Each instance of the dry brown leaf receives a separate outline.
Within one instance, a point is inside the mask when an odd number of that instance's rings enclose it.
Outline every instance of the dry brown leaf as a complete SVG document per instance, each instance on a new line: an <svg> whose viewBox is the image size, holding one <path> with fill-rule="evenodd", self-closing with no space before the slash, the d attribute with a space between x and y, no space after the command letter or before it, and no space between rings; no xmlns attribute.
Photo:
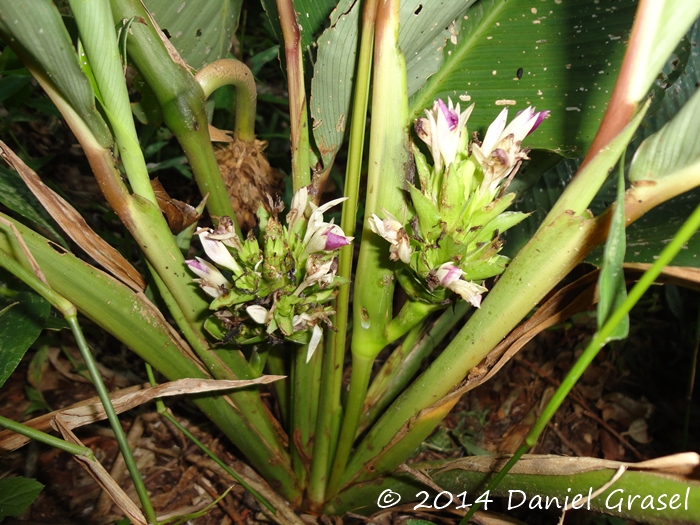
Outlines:
<svg viewBox="0 0 700 525"><path fill-rule="evenodd" d="M151 180L151 185L154 191L158 205L162 212L165 216L169 227L173 234L178 234L186 228L197 221L201 216L197 209L185 202L171 198L158 179L158 178Z"/></svg>
<svg viewBox="0 0 700 525"><path fill-rule="evenodd" d="M700 291L700 268L673 266L668 266L663 269L661 274L655 282L673 284ZM652 265L648 263L625 263L623 266L626 276L633 275L639 275L649 269Z"/></svg>
<svg viewBox="0 0 700 525"><path fill-rule="evenodd" d="M571 475L598 470L617 469L622 466L628 469L688 475L700 464L700 455L694 452L686 452L637 463L612 461L608 460L588 457L566 457L554 455L523 455L510 471L513 474L558 475ZM509 456L492 457L488 456L471 456L452 461L438 472L443 472L456 469L467 470L474 472L490 472L499 471L511 457Z"/></svg>
<svg viewBox="0 0 700 525"><path fill-rule="evenodd" d="M241 388L253 385L270 383L285 377L283 376L266 375L252 380L234 380L182 379L174 381L113 397L110 395L115 411L119 414L157 398L188 394L211 392ZM71 429L105 419L106 415L102 403L97 403L88 405L66 409L59 412L58 417Z"/></svg>
<svg viewBox="0 0 700 525"><path fill-rule="evenodd" d="M0 431L0 455L18 449L32 440L28 437L8 430ZM49 431L52 427L51 421L60 414L61 410L57 410L46 414L42 415L25 422L22 424L31 428L45 432ZM110 393L110 398L147 388L149 385L146 384L142 385L137 385ZM74 408L99 403L99 398L96 396L76 403L69 408Z"/></svg>
<svg viewBox="0 0 700 525"><path fill-rule="evenodd" d="M145 281L138 271L115 249L107 243L91 229L80 214L66 201L43 183L37 174L22 161L4 142L0 141L0 156L20 175L27 186L37 198L48 212L70 238L91 256L95 261L128 286L137 291L145 290Z"/></svg>
<svg viewBox="0 0 700 525"><path fill-rule="evenodd" d="M216 142L229 143L234 141L233 132L228 130L221 130L209 124L208 126L210 139L212 142Z"/></svg>
<svg viewBox="0 0 700 525"><path fill-rule="evenodd" d="M135 525L147 525L147 522L140 510L115 481L111 477L104 467L96 459L83 456L73 456L79 463L111 497L114 502L124 513L131 521ZM65 440L78 445L84 446L80 441L64 423L59 416L55 421L56 428L62 435Z"/></svg>

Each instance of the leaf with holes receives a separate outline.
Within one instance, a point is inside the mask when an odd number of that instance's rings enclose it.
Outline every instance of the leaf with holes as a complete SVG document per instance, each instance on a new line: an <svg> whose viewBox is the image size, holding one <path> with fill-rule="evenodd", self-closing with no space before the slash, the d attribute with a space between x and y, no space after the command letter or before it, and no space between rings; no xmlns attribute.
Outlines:
<svg viewBox="0 0 700 525"><path fill-rule="evenodd" d="M242 0L222 0L218 1L202 0L144 0L145 5L187 64L197 70L207 64L225 57L230 49L232 36L238 26Z"/></svg>

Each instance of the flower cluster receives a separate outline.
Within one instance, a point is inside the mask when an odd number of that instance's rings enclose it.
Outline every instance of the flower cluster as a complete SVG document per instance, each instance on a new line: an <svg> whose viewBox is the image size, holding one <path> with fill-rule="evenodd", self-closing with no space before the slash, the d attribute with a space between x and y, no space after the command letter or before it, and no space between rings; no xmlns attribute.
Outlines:
<svg viewBox="0 0 700 525"><path fill-rule="evenodd" d="M397 269L397 278L412 299L436 304L448 301L451 293L455 293L478 308L482 295L486 290L482 283L484 279L498 275L504 271L508 259L498 253L502 246L500 234L524 219L527 214L505 211L512 202L514 193L506 194L506 189L528 152L521 144L524 138L535 130L548 115L549 111L537 112L531 106L520 112L507 126L508 110L504 109L489 127L482 143L475 137L470 144L466 123L475 105L463 111L448 98L448 105L438 99L424 117L415 120L415 130L419 138L425 142L433 159L432 167L418 148L414 146L414 155L421 188L409 186L414 215L403 222L383 209L383 218L375 215L368 219L370 228L390 243L390 259L401 262Z"/></svg>
<svg viewBox="0 0 700 525"><path fill-rule="evenodd" d="M202 228L197 233L206 254L211 262L198 258L186 261L191 271L199 277L195 280L206 293L213 298L209 308L215 311L205 324L205 328L217 339L234 340L239 344L249 344L264 341L275 343L285 339L309 345L307 359L311 357L321 339L321 323L329 323L329 316L334 313L331 305L337 286L346 282L337 276L337 250L353 241L336 224L325 222L322 214L345 199L337 199L319 207L310 201L307 188L303 188L295 194L284 226L276 216L283 209L281 204L270 206L274 211L271 216L262 207L258 212L260 231L259 237L250 234L244 242L239 238L230 219L224 216L216 229ZM309 218L304 217L308 209Z"/></svg>

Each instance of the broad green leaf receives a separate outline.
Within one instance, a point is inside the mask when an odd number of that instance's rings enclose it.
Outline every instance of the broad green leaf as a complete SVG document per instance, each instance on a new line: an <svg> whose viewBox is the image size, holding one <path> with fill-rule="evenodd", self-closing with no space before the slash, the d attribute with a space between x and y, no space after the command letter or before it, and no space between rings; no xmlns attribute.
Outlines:
<svg viewBox="0 0 700 525"><path fill-rule="evenodd" d="M358 40L358 30L362 7L362 2L355 2L349 10L349 2L344 2L331 14L331 25L318 39L318 53L312 83L311 115L314 120L314 136L325 165L331 162L343 139L349 117ZM408 0L401 3L399 44L406 61L409 97L425 84L426 80L442 66L446 42L454 35L453 20L461 18L474 1L435 0L428 2L421 0Z"/></svg>
<svg viewBox="0 0 700 525"><path fill-rule="evenodd" d="M15 477L13 478L0 479L0 521L7 516L18 516L25 512L34 501L45 486L34 479Z"/></svg>
<svg viewBox="0 0 700 525"><path fill-rule="evenodd" d="M14 171L0 166L0 202L9 209L34 222L49 231L60 244L68 250L68 246L65 241L54 226L54 222L36 198L26 186L19 175Z"/></svg>
<svg viewBox="0 0 700 525"><path fill-rule="evenodd" d="M411 112L415 117L438 98L477 103L469 123L471 129L484 129L496 116L502 107L507 106L516 111L531 105L553 112L527 143L529 147L550 150L569 156L577 156L585 152L596 132L614 85L637 2L626 0L614 3L585 0L556 1L552 0L518 0L505 2L498 0L483 0L472 7L456 26L456 44L448 42L442 67L413 98Z"/></svg>
<svg viewBox="0 0 700 525"><path fill-rule="evenodd" d="M623 268L626 248L625 213L624 205L625 199L624 155L619 173L616 205L611 222L608 238L605 244L603 260L598 280L599 301L597 308L597 323L599 331L607 323L611 315L623 302L627 296L626 286ZM607 340L615 340L627 338L629 330L629 316L627 315L615 328Z"/></svg>
<svg viewBox="0 0 700 525"><path fill-rule="evenodd" d="M145 0L144 4L151 13L160 27L169 37L171 42L188 65L198 70L205 65L225 57L230 49L232 36L238 26L242 0Z"/></svg>
<svg viewBox="0 0 700 525"><path fill-rule="evenodd" d="M78 58L60 14L52 2L44 0L28 0L20 2L13 0L0 0L0 36L15 52L34 74L38 75L53 86L87 124L102 146L111 144L111 135L104 121L95 107L94 93L88 80L80 68Z"/></svg>
<svg viewBox="0 0 700 525"><path fill-rule="evenodd" d="M652 135L672 119L697 90L697 84L700 80L700 22L696 22L679 47L667 62L652 91L652 106L637 132L637 136L627 150L628 163L644 139ZM694 209L700 197L700 190L696 189L659 205L627 228L627 248L625 262L651 263ZM530 217L517 226L505 233L506 241L504 252L512 257L535 232L544 217L578 169L581 160L567 159L545 172L538 182L516 202L515 209L534 213ZM615 201L616 189L615 178L610 178L590 205L591 211L598 216ZM699 267L700 234L696 234L681 253L674 260L674 265ZM602 252L599 248L586 259L597 266L601 263ZM530 168L526 163L510 188L515 189L521 176L527 177L527 172ZM691 134L686 140L694 138Z"/></svg>
<svg viewBox="0 0 700 525"><path fill-rule="evenodd" d="M40 296L31 291L22 291L16 292L9 287L16 284L9 279L3 279L4 283L0 283L5 293L0 297L0 388L18 365L26 352L38 337L43 329L44 322L50 311L50 304ZM0 277L6 276L4 271Z"/></svg>

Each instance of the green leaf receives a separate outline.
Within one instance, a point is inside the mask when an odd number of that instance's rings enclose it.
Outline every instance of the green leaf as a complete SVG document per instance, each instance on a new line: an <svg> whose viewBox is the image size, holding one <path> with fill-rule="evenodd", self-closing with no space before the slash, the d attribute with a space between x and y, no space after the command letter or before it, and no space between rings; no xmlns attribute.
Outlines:
<svg viewBox="0 0 700 525"><path fill-rule="evenodd" d="M145 0L144 4L151 13L160 27L169 37L171 42L188 65L198 70L205 65L225 57L230 49L232 36L238 26L242 0Z"/></svg>
<svg viewBox="0 0 700 525"><path fill-rule="evenodd" d="M34 501L45 486L34 479L15 477L13 478L0 479L0 520L7 516L18 516L25 512Z"/></svg>
<svg viewBox="0 0 700 525"><path fill-rule="evenodd" d="M101 145L105 146L111 144L111 135L104 121L95 107L94 94L87 78L80 68L78 58L60 14L53 3L45 0L28 0L21 2L13 0L0 0L0 36L15 52L33 73L52 85L80 116L86 123Z"/></svg>
<svg viewBox="0 0 700 525"><path fill-rule="evenodd" d="M60 244L69 251L67 244L55 227L53 220L36 198L26 186L19 175L14 171L0 166L0 202L9 209L34 222L49 231Z"/></svg>
<svg viewBox="0 0 700 525"><path fill-rule="evenodd" d="M0 388L18 365L26 352L38 337L43 329L44 321L50 312L50 304L39 295L29 291L22 291L11 297L0 297Z"/></svg>
<svg viewBox="0 0 700 525"><path fill-rule="evenodd" d="M310 105L315 140L325 165L331 162L343 139L349 118L358 39L358 31L362 2L355 2L350 10L340 5L332 14L331 25L318 39L318 53L311 88L312 99ZM474 0L456 2L451 0L408 0L401 3L399 45L405 57L406 63L409 97L425 84L426 80L439 69L443 61L445 43L452 35L450 23L463 15Z"/></svg>
<svg viewBox="0 0 700 525"><path fill-rule="evenodd" d="M700 40L700 22L696 22L684 40L665 65L652 92L652 106L637 132L637 136L627 149L627 158L632 159L635 152L645 138L650 137L672 119L697 90L697 85L700 80L700 49L697 44ZM651 263L694 209L700 197L700 190L693 190L657 206L627 228L627 248L625 262ZM505 233L506 242L504 253L513 257L534 233L545 216L578 169L581 160L566 159L544 173L531 189L524 194L514 207L519 210L534 213L527 220ZM700 234L696 234L674 260L674 265L700 267ZM591 204L590 209L597 216L616 200L616 179L610 177ZM539 171L534 162L525 164L514 180L509 189L515 189L521 178L530 179L531 164L535 172ZM587 258L589 262L600 266L602 258L602 249L598 249ZM679 56L687 53L689 57L682 61ZM694 137L684 137L688 140Z"/></svg>
<svg viewBox="0 0 700 525"><path fill-rule="evenodd" d="M608 320L611 315L623 302L627 296L626 286L623 268L626 248L625 213L625 190L624 167L624 155L619 172L616 205L611 222L608 238L605 244L603 260L598 281L599 299L597 310L597 321L599 331ZM623 339L627 337L629 330L629 316L627 315L617 326L606 341Z"/></svg>
<svg viewBox="0 0 700 525"><path fill-rule="evenodd" d="M470 129L485 129L505 104L517 111L531 105L552 111L550 116L526 142L529 147L554 151L569 156L578 156L586 151L596 132L614 85L637 2L627 0L611 3L599 3L588 0L569 0L565 2L520 0L483 0L472 7L457 25L456 44L448 42L442 67L413 98L411 112L414 118L437 98L452 97L454 102L476 102L476 107L469 120Z"/></svg>

